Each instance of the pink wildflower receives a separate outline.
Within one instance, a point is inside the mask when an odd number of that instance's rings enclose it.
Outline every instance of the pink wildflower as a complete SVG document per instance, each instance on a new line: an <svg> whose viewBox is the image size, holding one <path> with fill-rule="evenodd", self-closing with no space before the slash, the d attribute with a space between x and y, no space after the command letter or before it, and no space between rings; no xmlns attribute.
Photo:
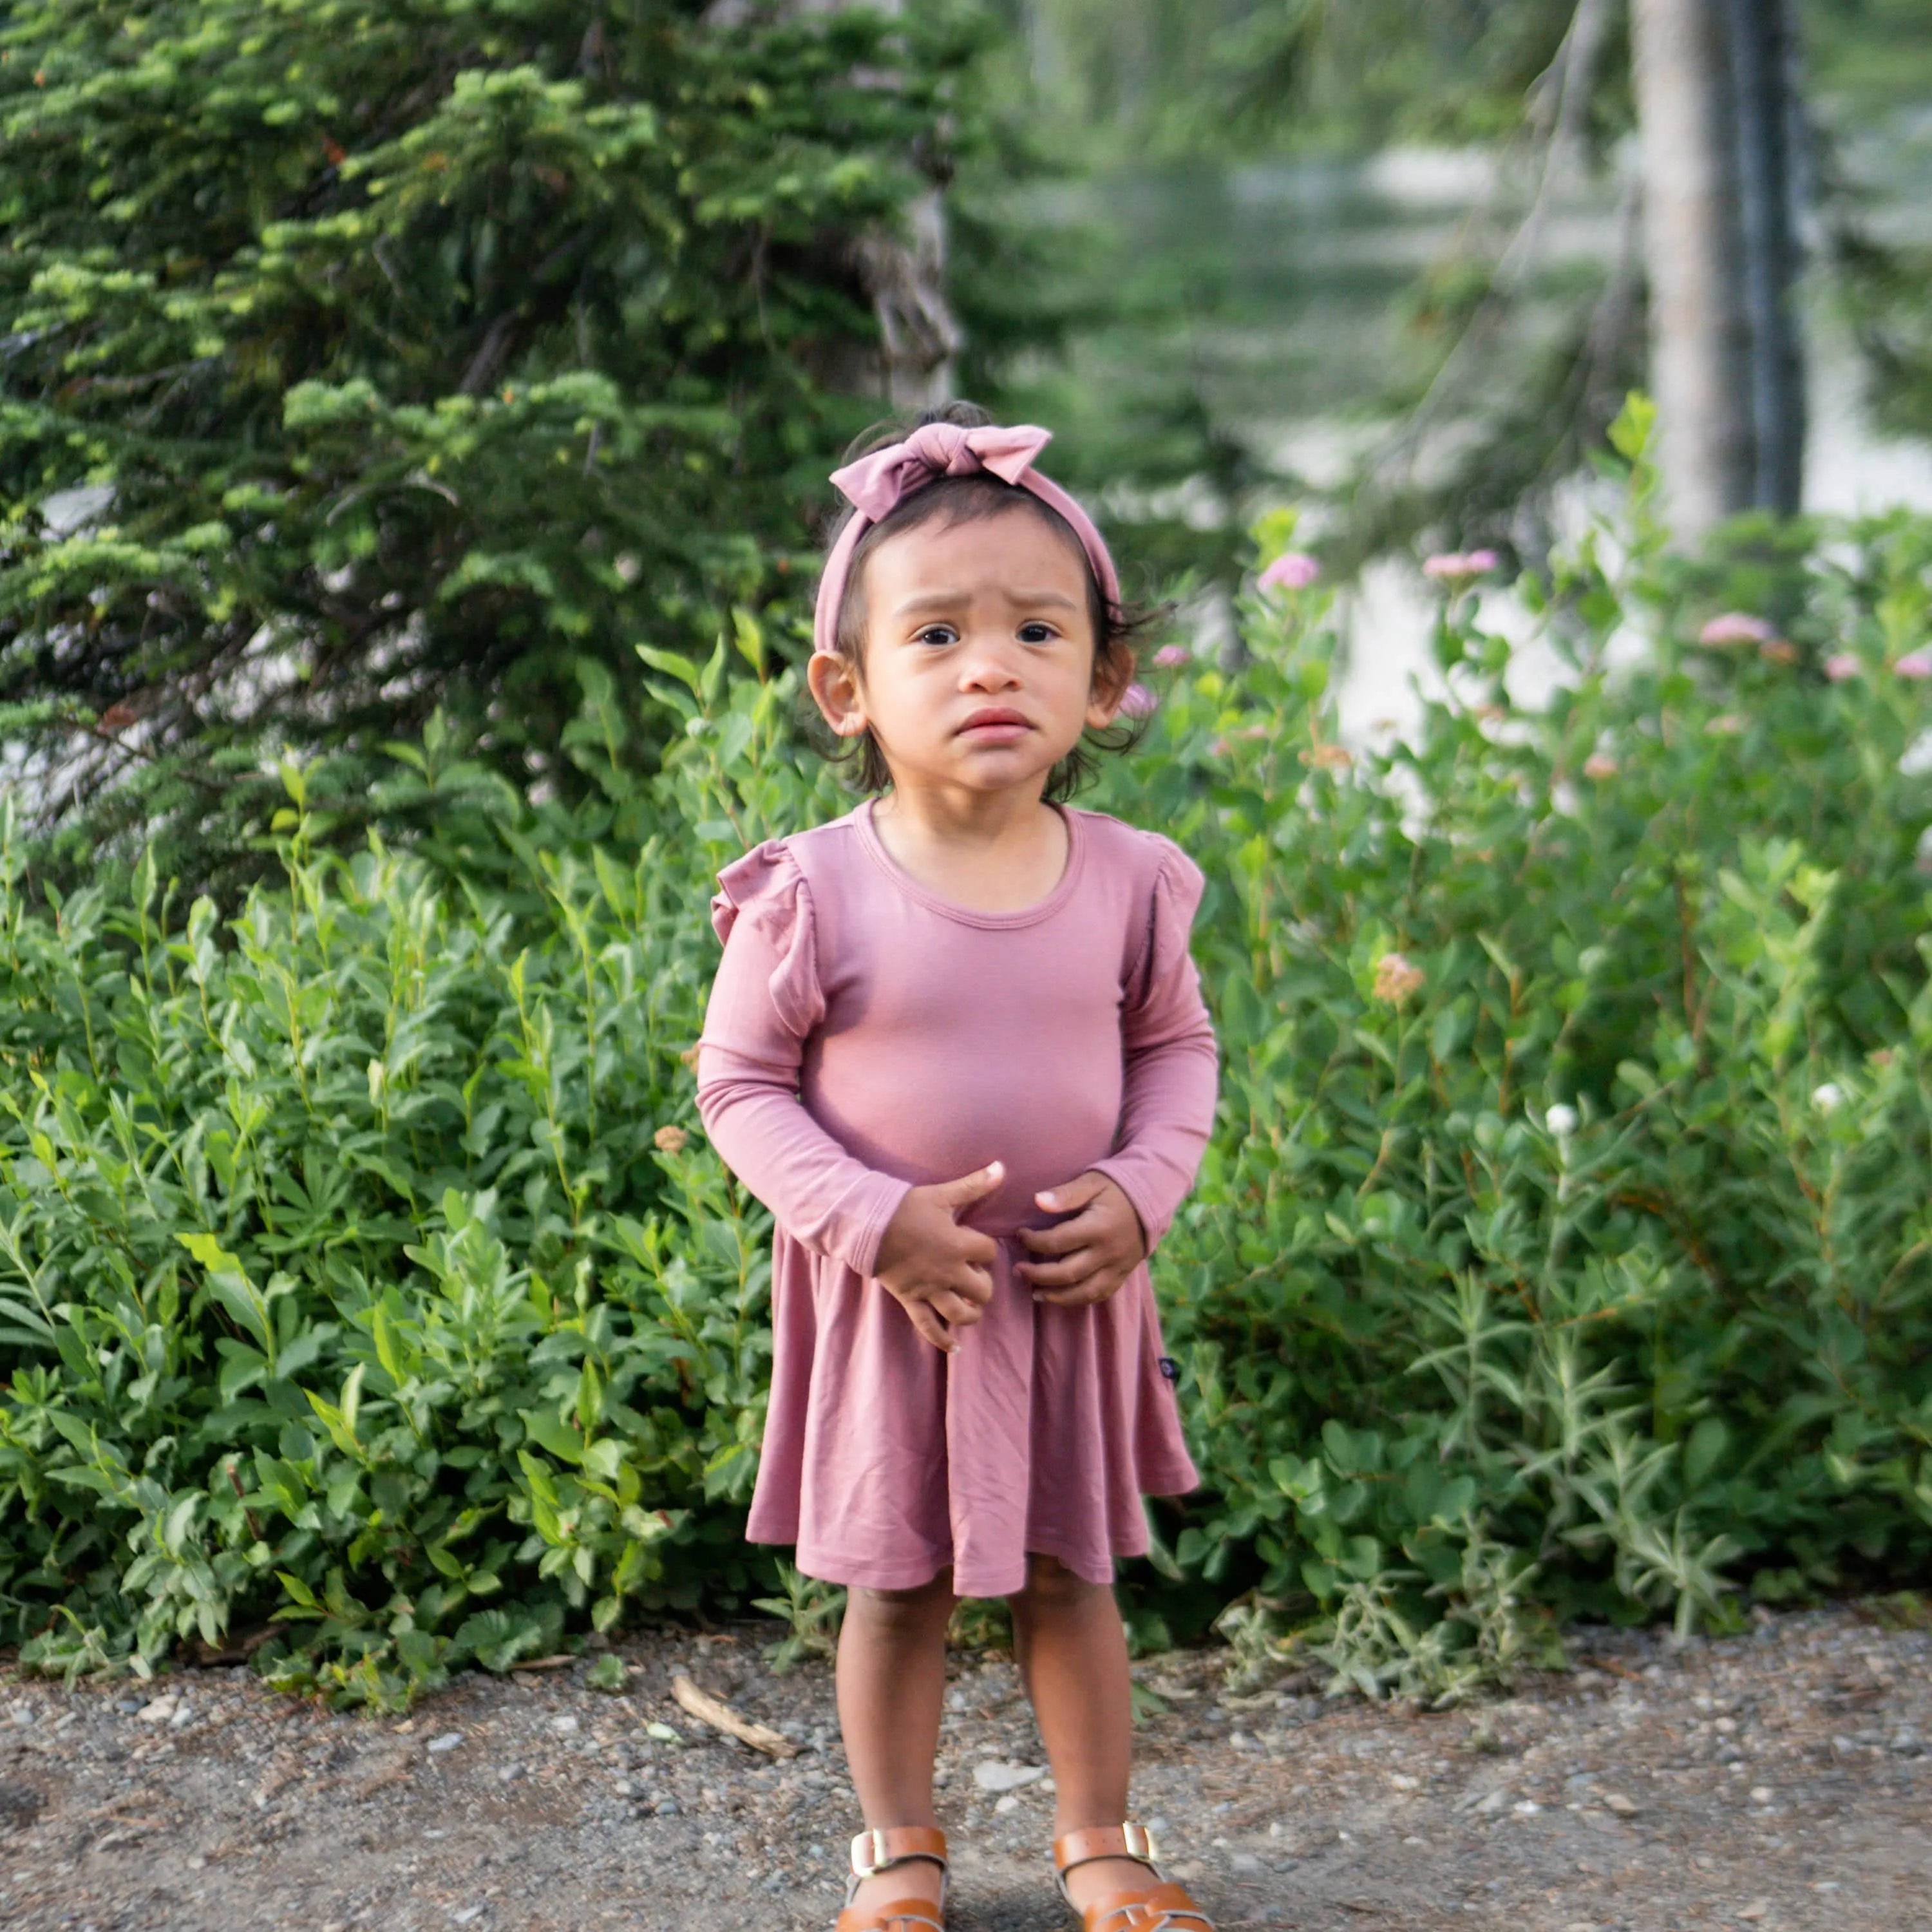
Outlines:
<svg viewBox="0 0 1932 1932"><path fill-rule="evenodd" d="M1290 551L1276 558L1259 574L1258 584L1263 589L1278 588L1297 590L1309 587L1320 575L1320 566L1316 557L1304 553Z"/></svg>
<svg viewBox="0 0 1932 1932"><path fill-rule="evenodd" d="M1423 986L1425 974L1398 952L1390 952L1376 960L1372 994L1375 999L1400 1006Z"/></svg>
<svg viewBox="0 0 1932 1932"><path fill-rule="evenodd" d="M1585 761L1582 769L1584 776L1594 780L1602 780L1616 776L1619 768L1616 759L1606 752L1594 752Z"/></svg>
<svg viewBox="0 0 1932 1932"><path fill-rule="evenodd" d="M1185 646L1176 644L1162 646L1155 652L1153 661L1156 666L1163 668L1178 668L1191 662L1191 654Z"/></svg>
<svg viewBox="0 0 1932 1932"><path fill-rule="evenodd" d="M1760 644L1759 650L1760 656L1767 661L1786 664L1795 664L1798 655L1796 647L1785 639L1774 638Z"/></svg>
<svg viewBox="0 0 1932 1932"><path fill-rule="evenodd" d="M1484 548L1466 553L1444 553L1432 554L1425 559L1421 567L1424 574L1439 580L1457 581L1478 577L1496 568L1499 560L1497 551Z"/></svg>
<svg viewBox="0 0 1932 1932"><path fill-rule="evenodd" d="M1300 762L1318 770L1327 771L1340 771L1349 770L1354 763L1352 754L1345 748L1337 744L1323 742L1303 751L1299 755Z"/></svg>
<svg viewBox="0 0 1932 1932"><path fill-rule="evenodd" d="M1150 715L1156 707L1158 701L1155 694L1147 686L1137 681L1129 686L1120 701L1120 710L1128 716L1138 718Z"/></svg>
<svg viewBox="0 0 1932 1932"><path fill-rule="evenodd" d="M1862 660L1855 654L1841 652L1828 656L1825 662L1823 669L1828 679L1834 682L1844 681L1860 676L1863 670Z"/></svg>
<svg viewBox="0 0 1932 1932"><path fill-rule="evenodd" d="M1893 674L1899 677L1915 680L1932 678L1932 648L1922 648L1900 657L1892 665Z"/></svg>
<svg viewBox="0 0 1932 1932"><path fill-rule="evenodd" d="M658 1126L653 1136L653 1144L660 1151L674 1155L684 1151L688 1142L688 1136L686 1130L680 1126L673 1124Z"/></svg>
<svg viewBox="0 0 1932 1932"><path fill-rule="evenodd" d="M1772 627L1763 620L1736 611L1723 614L1708 621L1699 632L1698 643L1705 646L1722 646L1748 644L1762 644L1772 640L1776 634Z"/></svg>

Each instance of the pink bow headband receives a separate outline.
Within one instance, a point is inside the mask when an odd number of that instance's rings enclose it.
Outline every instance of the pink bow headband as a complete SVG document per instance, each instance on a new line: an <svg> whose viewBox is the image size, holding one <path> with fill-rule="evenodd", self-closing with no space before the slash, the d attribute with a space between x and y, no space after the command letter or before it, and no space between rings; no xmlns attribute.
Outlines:
<svg viewBox="0 0 1932 1932"><path fill-rule="evenodd" d="M1107 603L1118 606L1120 593L1117 572L1106 544L1090 517L1066 490L1030 468L1036 457L1052 439L1049 430L1029 425L968 428L937 422L916 428L904 440L872 453L833 472L830 479L856 511L840 534L826 562L818 586L814 616L814 655L836 656L837 630L854 553L866 530L886 518L904 498L944 477L986 472L1025 490L1058 513L1079 540Z"/></svg>

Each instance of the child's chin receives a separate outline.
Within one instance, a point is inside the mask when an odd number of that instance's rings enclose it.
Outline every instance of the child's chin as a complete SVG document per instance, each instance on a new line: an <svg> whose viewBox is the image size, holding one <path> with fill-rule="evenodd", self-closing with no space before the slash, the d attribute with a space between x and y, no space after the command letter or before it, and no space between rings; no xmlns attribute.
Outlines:
<svg viewBox="0 0 1932 1932"><path fill-rule="evenodd" d="M970 746L950 742L928 758L900 762L897 779L900 784L938 783L986 791L1011 790L1045 781L1066 754L1050 742L1042 742L1036 734L1016 742Z"/></svg>
<svg viewBox="0 0 1932 1932"><path fill-rule="evenodd" d="M1042 760L1037 747L1031 747L1025 756L989 757L982 754L958 761L958 782L980 789L1000 790L1017 789L1045 779L1058 761L1057 758Z"/></svg>
<svg viewBox="0 0 1932 1932"><path fill-rule="evenodd" d="M1015 773L1030 776L1052 770L1072 746L1034 732L1012 740L956 743L951 748L952 761L962 772L979 769L998 771L1006 782Z"/></svg>

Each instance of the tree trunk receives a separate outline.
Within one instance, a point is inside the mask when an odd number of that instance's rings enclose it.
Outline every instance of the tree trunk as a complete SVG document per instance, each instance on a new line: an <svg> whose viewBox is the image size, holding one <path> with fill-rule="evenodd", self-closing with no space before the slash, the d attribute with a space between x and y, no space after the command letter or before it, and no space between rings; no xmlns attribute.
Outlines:
<svg viewBox="0 0 1932 1932"><path fill-rule="evenodd" d="M863 238L856 250L855 266L878 319L880 347L870 368L856 373L860 382L884 395L896 410L915 412L952 399L956 357L964 340L947 294L946 221L943 182L935 178L906 206L897 230L880 230ZM904 11L904 0L790 0L790 11L803 15L826 14L860 4L892 17ZM714 0L705 17L720 24L736 24L748 14L748 0ZM890 76L880 76L879 85L891 85Z"/></svg>
<svg viewBox="0 0 1932 1932"><path fill-rule="evenodd" d="M1667 509L1679 538L1693 542L1724 518L1756 506L1786 513L1797 508L1802 488L1804 412L1802 364L1791 298L1799 266L1793 203L1794 43L1786 0L1632 0L1633 52L1646 206L1645 250L1650 291L1652 387L1659 409L1660 464Z"/></svg>
<svg viewBox="0 0 1932 1932"><path fill-rule="evenodd" d="M918 195L904 210L902 232L875 231L860 244L858 265L880 326L880 386L896 409L914 411L936 406L952 399L956 356L964 340L946 293L946 211L943 190L935 184Z"/></svg>
<svg viewBox="0 0 1932 1932"><path fill-rule="evenodd" d="M1729 0L1632 0L1633 56L1646 200L1645 250L1650 291L1652 386L1659 412L1660 464L1668 512L1679 537L1691 540L1750 502L1756 469L1736 138L1724 10Z"/></svg>
<svg viewBox="0 0 1932 1932"><path fill-rule="evenodd" d="M1796 153L1800 140L1796 26L1788 0L1727 0L1739 153L1738 176L1746 275L1744 292L1752 345L1751 398L1755 460L1752 503L1789 514L1799 508L1806 415L1802 351L1792 298L1802 262L1796 233Z"/></svg>

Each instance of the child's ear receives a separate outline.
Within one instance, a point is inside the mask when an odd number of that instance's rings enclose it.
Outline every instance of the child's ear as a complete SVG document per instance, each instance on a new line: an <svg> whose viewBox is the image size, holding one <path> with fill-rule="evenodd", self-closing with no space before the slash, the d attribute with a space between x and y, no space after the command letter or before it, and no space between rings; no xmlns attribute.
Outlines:
<svg viewBox="0 0 1932 1932"><path fill-rule="evenodd" d="M868 728L855 668L844 658L815 652L807 664L807 682L814 700L830 728L841 737L857 736Z"/></svg>

